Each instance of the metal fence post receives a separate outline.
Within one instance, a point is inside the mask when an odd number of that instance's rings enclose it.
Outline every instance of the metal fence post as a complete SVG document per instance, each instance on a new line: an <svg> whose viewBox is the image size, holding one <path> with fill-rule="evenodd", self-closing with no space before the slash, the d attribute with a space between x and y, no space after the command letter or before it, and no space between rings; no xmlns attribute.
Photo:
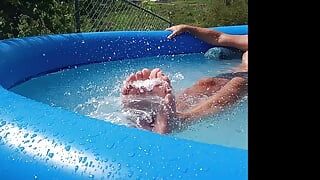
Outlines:
<svg viewBox="0 0 320 180"><path fill-rule="evenodd" d="M77 33L81 32L80 21L80 11L79 4L79 0L75 0L74 4L75 6L75 19L76 31Z"/></svg>

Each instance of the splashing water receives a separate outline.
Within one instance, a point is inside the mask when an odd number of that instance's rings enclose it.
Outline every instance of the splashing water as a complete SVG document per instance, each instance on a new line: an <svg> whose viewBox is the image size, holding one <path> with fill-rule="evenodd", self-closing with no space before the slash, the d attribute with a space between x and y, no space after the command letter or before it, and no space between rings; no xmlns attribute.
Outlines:
<svg viewBox="0 0 320 180"><path fill-rule="evenodd" d="M151 111L132 111L123 108L123 100L120 95L120 90L123 85L123 80L127 78L130 74L138 71L144 68L160 68L169 78L175 92L179 92L189 87L203 77L214 77L221 73L230 72L232 68L241 63L240 59L224 61L217 61L205 58L202 54L184 54L186 55L164 56L154 57L117 61L79 66L75 69L68 69L55 73L50 74L30 80L11 89L11 91L41 102L54 106L62 107L71 111L98 119L132 127L136 127L143 123L143 120L150 121L153 115ZM202 119L200 122L189 126L181 131L172 133L173 136L189 139L197 141L247 149L247 100L245 99L232 108L219 115ZM150 90L153 85L159 83L156 81L136 82L136 86L143 86ZM152 102L150 105L156 106L159 100L150 98L152 99L132 99L136 102L147 101Z"/></svg>
<svg viewBox="0 0 320 180"><path fill-rule="evenodd" d="M135 88L142 89L142 88L148 91L152 91L153 88L158 85L162 83L162 80L158 78L154 79L152 79L142 80L134 81L134 82L130 84Z"/></svg>

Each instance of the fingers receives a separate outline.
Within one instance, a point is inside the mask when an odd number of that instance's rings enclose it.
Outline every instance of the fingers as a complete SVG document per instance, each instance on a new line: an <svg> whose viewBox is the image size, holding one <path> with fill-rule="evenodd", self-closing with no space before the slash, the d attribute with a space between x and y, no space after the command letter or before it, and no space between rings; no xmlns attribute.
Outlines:
<svg viewBox="0 0 320 180"><path fill-rule="evenodd" d="M172 31L172 33L166 38L171 39L176 36L178 32L177 29L178 26L174 26L164 29L167 31Z"/></svg>
<svg viewBox="0 0 320 180"><path fill-rule="evenodd" d="M166 28L165 31L173 31L173 25L172 27Z"/></svg>
<svg viewBox="0 0 320 180"><path fill-rule="evenodd" d="M164 29L168 31L172 31L172 33L166 38L171 39L178 35L182 33L183 29L182 31L182 26L180 25L176 25L178 26L174 26Z"/></svg>
<svg viewBox="0 0 320 180"><path fill-rule="evenodd" d="M170 39L174 38L178 33L176 32L178 31L174 31L166 38Z"/></svg>

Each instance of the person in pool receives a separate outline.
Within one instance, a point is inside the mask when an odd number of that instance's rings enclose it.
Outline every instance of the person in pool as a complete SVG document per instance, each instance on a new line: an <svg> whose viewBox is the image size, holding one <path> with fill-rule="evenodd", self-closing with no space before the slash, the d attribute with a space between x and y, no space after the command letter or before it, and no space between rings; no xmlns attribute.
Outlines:
<svg viewBox="0 0 320 180"><path fill-rule="evenodd" d="M235 68L235 71L239 71L246 72L248 71L248 35L232 35L220 32L215 30L193 26L181 24L182 25L178 25L170 27L165 30L172 31L172 32L168 37L168 39L172 39L176 36L186 32L191 34L200 39L210 44L220 46L231 47L236 48L242 51L243 51L242 60L242 64L238 67Z"/></svg>
<svg viewBox="0 0 320 180"><path fill-rule="evenodd" d="M192 86L179 93L175 97L169 78L158 68L152 70L146 69L142 70L130 75L124 82L122 90L122 96L124 108L128 109L143 110L149 109L151 115L147 117L139 123L138 127L150 130L162 134L169 133L182 124L187 124L195 120L218 113L225 108L233 104L247 94L248 76L248 35L230 35L213 30L185 25L178 25L165 29L173 32L167 37L171 39L184 32L188 32L205 41L214 45L234 47L244 51L241 65L235 69L235 72L223 74L215 77L201 79ZM158 97L159 103L154 104L144 100L148 97ZM135 100L140 99L139 102Z"/></svg>

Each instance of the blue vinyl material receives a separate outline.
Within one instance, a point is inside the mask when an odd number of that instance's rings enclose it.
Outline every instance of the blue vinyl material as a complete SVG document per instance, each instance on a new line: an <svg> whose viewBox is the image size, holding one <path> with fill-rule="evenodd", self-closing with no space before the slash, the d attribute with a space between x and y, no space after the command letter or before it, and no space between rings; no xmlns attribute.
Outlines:
<svg viewBox="0 0 320 180"><path fill-rule="evenodd" d="M173 40L167 40L168 31L126 31L122 32L107 32L53 35L11 39L0 41L0 179L84 179L88 178L107 179L225 179L248 179L248 151L240 149L200 143L157 134L137 129L129 128L86 117L63 109L50 106L16 94L10 91L10 88L33 77L67 68L71 68L76 65L160 55L181 54L204 52L213 47L187 34L180 35ZM247 34L247 25L236 26L216 27L217 30L231 34Z"/></svg>

